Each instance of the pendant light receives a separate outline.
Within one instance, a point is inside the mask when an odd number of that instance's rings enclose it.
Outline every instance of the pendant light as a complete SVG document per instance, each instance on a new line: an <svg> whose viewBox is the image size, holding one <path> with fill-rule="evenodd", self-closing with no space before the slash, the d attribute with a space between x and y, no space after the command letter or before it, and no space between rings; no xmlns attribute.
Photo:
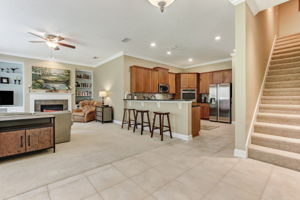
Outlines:
<svg viewBox="0 0 300 200"><path fill-rule="evenodd" d="M172 4L175 0L149 0L150 3L155 6L160 8L161 12L164 12L165 7L166 7Z"/></svg>

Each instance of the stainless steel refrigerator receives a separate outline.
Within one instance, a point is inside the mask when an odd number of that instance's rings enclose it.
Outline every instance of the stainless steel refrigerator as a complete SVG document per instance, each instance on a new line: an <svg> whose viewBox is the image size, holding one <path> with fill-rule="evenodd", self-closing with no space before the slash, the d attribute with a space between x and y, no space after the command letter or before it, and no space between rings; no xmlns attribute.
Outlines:
<svg viewBox="0 0 300 200"><path fill-rule="evenodd" d="M211 84L209 88L209 103L210 107L209 112L210 115L209 120L212 121L220 122L231 123L231 96L232 98L231 91L231 85L230 83L226 84Z"/></svg>

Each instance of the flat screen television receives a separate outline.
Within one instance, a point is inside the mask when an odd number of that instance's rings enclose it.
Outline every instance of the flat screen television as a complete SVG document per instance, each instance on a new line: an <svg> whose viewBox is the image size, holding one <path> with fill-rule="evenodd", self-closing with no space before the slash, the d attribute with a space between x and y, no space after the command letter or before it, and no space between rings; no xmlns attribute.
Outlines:
<svg viewBox="0 0 300 200"><path fill-rule="evenodd" d="M14 105L14 92L12 91L0 91L0 105Z"/></svg>

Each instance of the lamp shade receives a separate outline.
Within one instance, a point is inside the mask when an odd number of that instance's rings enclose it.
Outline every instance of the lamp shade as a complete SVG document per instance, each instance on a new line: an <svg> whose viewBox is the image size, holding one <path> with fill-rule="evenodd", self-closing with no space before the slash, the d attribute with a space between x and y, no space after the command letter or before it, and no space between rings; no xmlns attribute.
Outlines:
<svg viewBox="0 0 300 200"><path fill-rule="evenodd" d="M107 92L105 91L100 91L99 93L99 97L107 97Z"/></svg>

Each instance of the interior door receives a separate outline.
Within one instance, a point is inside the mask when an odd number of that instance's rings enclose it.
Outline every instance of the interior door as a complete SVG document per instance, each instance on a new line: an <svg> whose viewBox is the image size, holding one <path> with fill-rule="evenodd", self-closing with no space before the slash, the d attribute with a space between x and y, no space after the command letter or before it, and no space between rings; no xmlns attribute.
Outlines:
<svg viewBox="0 0 300 200"><path fill-rule="evenodd" d="M8 156L17 154L24 153L25 151L25 131L23 130L19 130L21 131L16 131L4 132L0 133L0 157Z"/></svg>
<svg viewBox="0 0 300 200"><path fill-rule="evenodd" d="M209 88L209 116L210 114L209 119L211 121L217 121L218 119L218 101L217 90L218 85L216 84L211 84Z"/></svg>
<svg viewBox="0 0 300 200"><path fill-rule="evenodd" d="M48 127L44 128L30 129L26 131L26 150L27 152L39 150L49 148L53 146L53 134L52 127Z"/></svg>

